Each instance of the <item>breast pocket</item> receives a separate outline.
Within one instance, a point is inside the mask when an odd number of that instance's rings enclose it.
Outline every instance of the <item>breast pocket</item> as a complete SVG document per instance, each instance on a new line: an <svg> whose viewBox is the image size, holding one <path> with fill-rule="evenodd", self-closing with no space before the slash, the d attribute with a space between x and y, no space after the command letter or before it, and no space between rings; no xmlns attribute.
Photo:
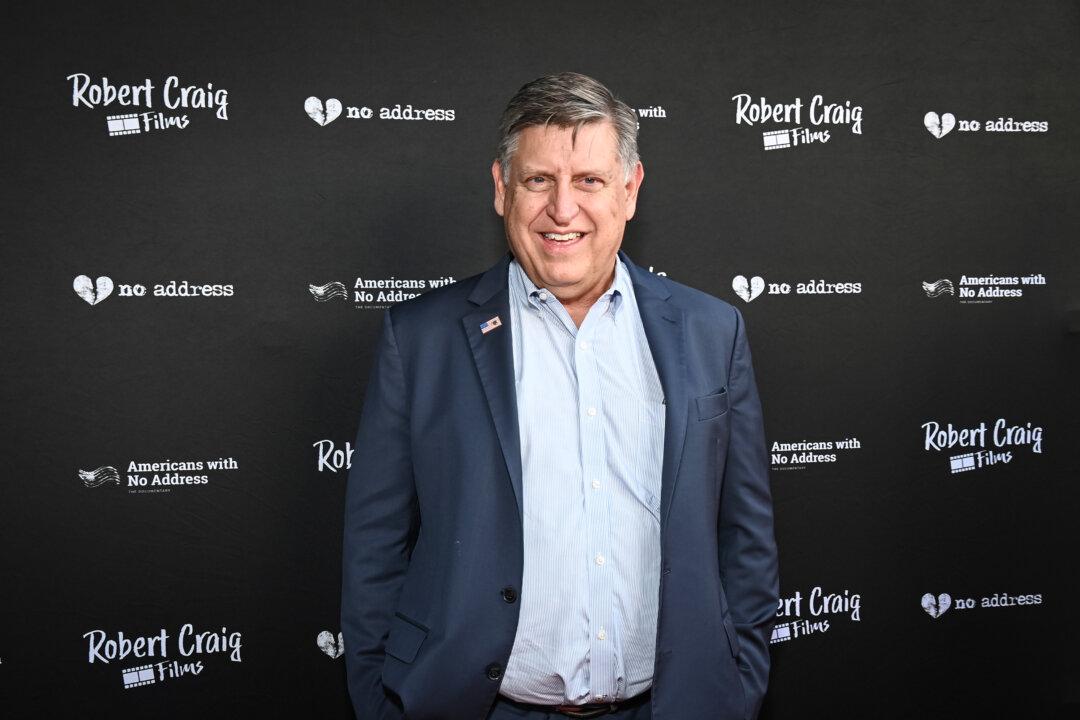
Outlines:
<svg viewBox="0 0 1080 720"><path fill-rule="evenodd" d="M729 410L728 394L725 388L721 388L718 392L696 398L697 412L699 421L709 420L724 414Z"/></svg>

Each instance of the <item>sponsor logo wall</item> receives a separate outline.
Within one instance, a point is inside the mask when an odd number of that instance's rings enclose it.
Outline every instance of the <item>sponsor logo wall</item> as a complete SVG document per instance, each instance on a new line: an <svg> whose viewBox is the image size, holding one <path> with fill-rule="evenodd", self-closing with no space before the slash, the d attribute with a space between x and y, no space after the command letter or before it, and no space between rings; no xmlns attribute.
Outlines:
<svg viewBox="0 0 1080 720"><path fill-rule="evenodd" d="M505 253L503 224L490 206L498 113L521 84L543 73L575 68L607 82L635 111L646 180L622 248L647 271L716 296L738 310L754 356L780 551L780 597L768 643L775 664L761 718L1072 717L1080 702L1067 600L1080 596L1071 566L1079 501L1080 281L1076 75L1080 35L1075 9L1065 3L907 6L770 3L750 8L676 1L661 8L634 0L595 23L595 9L494 5L470 8L356 4L333 8L146 6L13 9L5 184L3 359L7 471L0 674L8 691L0 713L15 718L50 712L103 717L354 717L347 699L340 568L345 486L351 473L360 412L386 308L465 282ZM485 337L514 332L505 314L477 318ZM725 587L739 640L751 620ZM736 399L747 378L730 377L725 388Z"/></svg>
<svg viewBox="0 0 1080 720"><path fill-rule="evenodd" d="M192 624L188 623L181 626L174 636L162 627L156 634L145 636L130 636L121 631L112 634L99 628L84 633L88 648L88 664L97 663L109 664L150 661L120 670L124 690L200 675L206 668L203 661L222 656L234 664L242 661L242 633L221 626L220 630L197 631Z"/></svg>
<svg viewBox="0 0 1080 720"><path fill-rule="evenodd" d="M858 437L851 436L840 439L826 439L814 441L801 440L792 442L785 442L774 440L770 442L770 465L774 471L783 471L802 470L815 465L832 465L854 452L862 449L862 444Z"/></svg>
<svg viewBox="0 0 1080 720"><path fill-rule="evenodd" d="M828 143L839 130L845 130L854 135L863 135L863 108L849 99L834 102L828 101L820 94L814 94L806 104L800 96L789 102L772 102L763 96L752 98L749 93L741 93L730 98L735 106L735 121L737 125L760 126L771 128L762 132L762 146L764 150L790 149L817 143ZM787 127L773 129L778 125Z"/></svg>
<svg viewBox="0 0 1080 720"><path fill-rule="evenodd" d="M955 599L948 593L925 593L921 599L921 606L928 615L935 620L941 617L951 609L958 611L993 608L997 609L1031 607L1043 604L1043 597L1041 593L1028 594L1013 594L1002 592L978 599L970 597L960 597Z"/></svg>
<svg viewBox="0 0 1080 720"><path fill-rule="evenodd" d="M962 275L956 284L948 278L942 278L932 282L923 282L922 286L927 297L932 298L947 296L956 296L962 304L986 304L1002 299L1017 299L1025 297L1025 291L1030 295L1032 291L1040 292L1040 287L1048 285L1046 277L1040 273L1017 276L974 276Z"/></svg>
<svg viewBox="0 0 1080 720"><path fill-rule="evenodd" d="M445 286L456 281L451 275L437 278L401 278L391 276L387 278L367 278L359 277L347 288L345 284L339 281L332 281L319 285L309 284L308 289L316 302L325 303L339 300L353 303L357 309L384 310L396 303L412 299L429 290Z"/></svg>
<svg viewBox="0 0 1080 720"><path fill-rule="evenodd" d="M950 422L943 424L937 421L929 421L921 425L924 431L924 449L928 452L949 452L948 461L950 472L954 474L984 469L1010 463L1023 450L1035 455L1043 455L1043 427L1029 421L1024 423L1013 423L1003 418L999 418L992 423L982 422L970 427L963 426L957 427Z"/></svg>
<svg viewBox="0 0 1080 720"><path fill-rule="evenodd" d="M144 462L132 460L123 466L123 475L116 467L109 465L97 467L91 470L78 469L78 476L86 488L116 485L126 488L128 493L140 494L155 493L166 493L180 487L196 485L209 485L212 476L216 478L227 472L240 469L237 460L232 457L222 457L217 459L178 461L171 460Z"/></svg>
<svg viewBox="0 0 1080 720"><path fill-rule="evenodd" d="M955 129L961 133L975 132L998 133L1049 133L1049 122L1044 120L1032 121L1014 120L1011 116L1007 118L1003 117L983 121L977 120L958 120L956 116L950 112L939 113L931 110L924 117L924 124L928 132L935 138L940 139L947 135Z"/></svg>
<svg viewBox="0 0 1080 720"><path fill-rule="evenodd" d="M813 279L801 282L766 282L762 276L756 275L748 279L743 275L738 275L733 278L731 285L732 289L739 298L748 303L763 295L777 295L781 296L796 295L812 295L810 296L861 294L863 289L861 282L828 282L823 279Z"/></svg>
<svg viewBox="0 0 1080 720"><path fill-rule="evenodd" d="M793 594L781 598L778 604L777 621L773 628L770 641L773 645L813 635L826 633L837 626L838 618L855 623L861 622L862 596L858 593L852 593L848 588L840 592L827 592L820 586L815 586L807 594L797 589Z"/></svg>
<svg viewBox="0 0 1080 720"><path fill-rule="evenodd" d="M182 130L190 126L192 117L208 112L217 120L228 120L229 92L224 88L215 88L212 82L201 85L183 84L177 75L169 75L156 85L149 77L137 83L119 83L104 76L95 77L83 72L76 72L66 78L71 83L71 107L83 109L111 111L115 114L105 115L106 127L109 137L124 136L171 130ZM135 112L124 112L129 109Z"/></svg>

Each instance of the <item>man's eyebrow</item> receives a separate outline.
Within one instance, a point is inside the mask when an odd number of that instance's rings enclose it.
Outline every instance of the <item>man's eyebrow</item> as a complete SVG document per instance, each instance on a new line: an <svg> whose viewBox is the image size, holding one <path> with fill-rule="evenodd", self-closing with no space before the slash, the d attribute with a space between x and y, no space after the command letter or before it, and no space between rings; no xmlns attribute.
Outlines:
<svg viewBox="0 0 1080 720"><path fill-rule="evenodd" d="M598 169L586 169L573 173L572 177L576 178L593 176L597 177L606 178L612 174L607 171ZM550 176L554 173L548 170L535 167L525 166L520 171L520 177L526 177L539 175L546 176Z"/></svg>

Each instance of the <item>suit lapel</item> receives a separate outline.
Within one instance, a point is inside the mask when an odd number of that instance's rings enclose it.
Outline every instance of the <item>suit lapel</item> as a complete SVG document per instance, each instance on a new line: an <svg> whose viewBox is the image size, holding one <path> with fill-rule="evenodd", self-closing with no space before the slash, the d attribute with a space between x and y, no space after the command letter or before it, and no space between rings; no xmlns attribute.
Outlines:
<svg viewBox="0 0 1080 720"><path fill-rule="evenodd" d="M513 359L512 333L508 286L508 268L510 257L508 253L498 264L483 275L468 298L478 308L464 316L462 321L489 407L508 472L512 483L519 512L519 519L523 519L522 469ZM484 333L480 327L496 316L502 325Z"/></svg>
<svg viewBox="0 0 1080 720"><path fill-rule="evenodd" d="M627 268L633 283L638 306L645 332L665 396L665 432L662 471L661 502L660 516L662 521L662 528L666 528L684 445L688 412L688 394L684 339L684 315L682 309L670 302L670 293L659 278L634 264L625 253L619 252L620 256Z"/></svg>

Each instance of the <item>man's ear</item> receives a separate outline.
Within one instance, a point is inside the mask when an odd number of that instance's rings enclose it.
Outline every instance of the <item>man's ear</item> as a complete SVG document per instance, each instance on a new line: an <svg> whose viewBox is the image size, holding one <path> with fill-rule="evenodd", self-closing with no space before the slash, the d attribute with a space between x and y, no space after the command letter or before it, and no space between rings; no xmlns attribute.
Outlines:
<svg viewBox="0 0 1080 720"><path fill-rule="evenodd" d="M491 170L494 183L494 208L498 215L504 216L506 193L506 185L502 177L502 171L501 164L497 158L492 164Z"/></svg>
<svg viewBox="0 0 1080 720"><path fill-rule="evenodd" d="M630 174L630 178L625 185L626 197L626 215L625 219L628 221L634 216L636 209L636 203L639 191L644 178L643 165L639 160Z"/></svg>

